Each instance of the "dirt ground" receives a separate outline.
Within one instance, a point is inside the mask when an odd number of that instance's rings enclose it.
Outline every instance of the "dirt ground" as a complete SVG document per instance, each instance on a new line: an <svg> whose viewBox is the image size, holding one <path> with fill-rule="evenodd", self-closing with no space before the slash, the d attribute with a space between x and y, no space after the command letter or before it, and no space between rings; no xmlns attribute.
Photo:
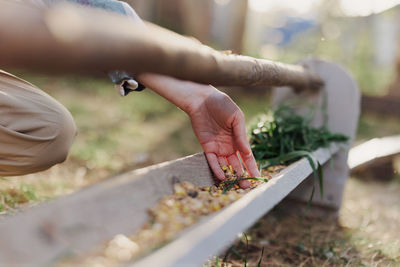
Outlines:
<svg viewBox="0 0 400 267"><path fill-rule="evenodd" d="M232 247L220 256L220 266L243 266L247 254L248 266L258 266L263 248L264 252L260 266L400 266L400 208L397 204L400 200L400 183L396 181L385 183L374 181L365 181L352 177L348 182L346 187L343 205L338 218L331 216L314 217L311 210L308 215L299 215L298 211L287 209L287 205L279 205L271 212L258 221L247 233L248 247L244 235L236 241Z"/></svg>

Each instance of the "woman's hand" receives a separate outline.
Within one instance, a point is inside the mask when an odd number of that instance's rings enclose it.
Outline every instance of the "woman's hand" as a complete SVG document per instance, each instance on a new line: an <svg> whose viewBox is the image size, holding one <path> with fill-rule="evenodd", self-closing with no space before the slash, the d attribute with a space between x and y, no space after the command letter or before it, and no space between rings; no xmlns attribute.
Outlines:
<svg viewBox="0 0 400 267"><path fill-rule="evenodd" d="M191 82L178 80L170 77L152 74L141 74L138 78L141 82L151 89L167 99L187 113L191 120L194 132L204 151L210 166L217 178L221 180L226 179L221 167L229 164L240 174L244 172L240 158L251 176L260 176L256 163L246 136L244 115L240 109L232 100L229 96L213 87L208 85L204 85ZM240 184L242 188L248 187L250 182L241 180Z"/></svg>
<svg viewBox="0 0 400 267"><path fill-rule="evenodd" d="M206 155L208 161L214 173L220 180L224 180L225 176L220 166L227 166L229 163L239 174L243 174L243 168L241 163L241 159L251 176L260 176L257 166L246 136L245 125L245 119L243 113L235 103L231 99L229 96L212 87L212 92L202 99L198 99L198 103L189 107L188 111L194 131ZM241 181L241 187L245 188L249 186L249 181Z"/></svg>

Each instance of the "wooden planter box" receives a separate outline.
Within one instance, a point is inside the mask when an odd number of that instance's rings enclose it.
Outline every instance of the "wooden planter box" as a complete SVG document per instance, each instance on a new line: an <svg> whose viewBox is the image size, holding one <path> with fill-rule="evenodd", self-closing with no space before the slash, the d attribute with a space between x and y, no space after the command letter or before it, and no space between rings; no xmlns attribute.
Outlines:
<svg viewBox="0 0 400 267"><path fill-rule="evenodd" d="M68 196L32 208L24 212L6 217L0 223L0 234L5 242L0 242L0 262L5 265L26 264L42 266L53 262L61 257L72 253L81 254L112 238L117 234L132 235L148 218L147 209L154 206L161 197L172 192L172 184L177 181L188 181L199 186L214 185L214 179L203 153L194 155L137 170L117 176ZM266 183L261 185L227 207L205 218L186 230L175 240L134 264L134 266L200 266L209 256L217 253L234 240L238 233L245 230L271 209L313 172L306 158L290 165ZM322 163L326 162L338 150L336 146L329 149L320 149L313 153L315 159Z"/></svg>

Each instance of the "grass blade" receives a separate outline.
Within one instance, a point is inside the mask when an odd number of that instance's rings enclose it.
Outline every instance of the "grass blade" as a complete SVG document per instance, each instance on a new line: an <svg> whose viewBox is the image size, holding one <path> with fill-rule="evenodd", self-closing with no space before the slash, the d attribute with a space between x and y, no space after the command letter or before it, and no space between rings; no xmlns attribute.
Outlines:
<svg viewBox="0 0 400 267"><path fill-rule="evenodd" d="M246 234L247 233L243 233L244 236L246 241L246 251L244 259L244 267L247 267L248 251L248 238Z"/></svg>
<svg viewBox="0 0 400 267"><path fill-rule="evenodd" d="M307 204L306 209L308 210L310 208L311 204L312 201L314 196L315 191L315 187L314 184L312 190L309 200L308 199Z"/></svg>
<svg viewBox="0 0 400 267"><path fill-rule="evenodd" d="M318 173L319 183L320 191L321 199L322 199L324 194L323 181L323 170L321 165L319 161L318 164Z"/></svg>
<svg viewBox="0 0 400 267"><path fill-rule="evenodd" d="M262 249L260 258L258 262L257 267L261 267L261 264L263 259L264 251L264 246Z"/></svg>

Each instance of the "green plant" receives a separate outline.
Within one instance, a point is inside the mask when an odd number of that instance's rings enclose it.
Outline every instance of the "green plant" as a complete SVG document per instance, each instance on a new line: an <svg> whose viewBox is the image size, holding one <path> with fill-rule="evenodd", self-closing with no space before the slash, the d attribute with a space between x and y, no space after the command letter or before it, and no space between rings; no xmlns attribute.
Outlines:
<svg viewBox="0 0 400 267"><path fill-rule="evenodd" d="M304 157L307 159L313 171L314 185L318 179L322 198L323 192L323 177L322 168L319 162L315 162L311 153L321 147L327 147L333 142L346 142L348 137L339 133L331 133L325 126L319 127L312 127L310 124L312 117L312 113L307 117L303 117L294 113L292 109L286 105L281 105L275 111L259 120L257 124L252 127L251 131L250 142L253 153L261 169L264 169L274 165L283 164L289 164ZM315 187L313 188L310 200L313 198Z"/></svg>

